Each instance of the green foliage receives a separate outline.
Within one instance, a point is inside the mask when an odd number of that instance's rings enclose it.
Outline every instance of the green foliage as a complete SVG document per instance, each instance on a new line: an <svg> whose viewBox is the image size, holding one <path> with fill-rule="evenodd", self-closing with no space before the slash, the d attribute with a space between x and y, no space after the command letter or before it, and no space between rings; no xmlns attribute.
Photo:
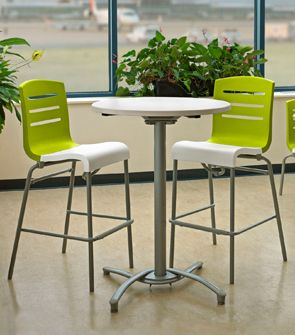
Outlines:
<svg viewBox="0 0 295 335"><path fill-rule="evenodd" d="M206 46L198 43L190 43L186 41L186 35L178 39L174 38L165 42L165 38L158 30L155 37L148 42L148 46L144 48L137 53L133 50L123 55L123 59L117 69L116 73L118 88L116 96L124 96L130 93L129 88L119 86L120 82L124 82L137 91L136 96L154 95L154 90L155 82L160 79L165 79L172 83L176 83L180 85L190 94L195 97L201 95L208 95L208 90L204 81L213 83L216 79L233 76L261 76L260 72L254 65L261 64L268 60L262 58L256 61L257 57L264 53L261 49L252 51L253 47L247 46L243 47L236 43L229 45L226 38L223 45L219 47L217 38ZM191 87L198 87L192 90Z"/></svg>
<svg viewBox="0 0 295 335"><path fill-rule="evenodd" d="M8 39L0 40L0 134L5 124L5 109L9 110L11 113L15 112L17 118L21 123L21 116L14 103L19 103L19 95L18 88L15 83L15 79L17 78L15 74L20 67L27 65L32 61L39 59L42 55L42 51L38 52L37 57L34 52L30 60L25 60L24 57L19 54L11 52L10 49L13 45L26 45L30 46L28 42L21 38L10 38ZM24 59L17 66L13 66L10 64L10 60L6 60L5 58L8 54Z"/></svg>
<svg viewBox="0 0 295 335"><path fill-rule="evenodd" d="M261 76L260 71L254 66L257 64L264 64L267 60L263 58L257 61L255 61L257 57L263 54L264 50L253 50L253 47L249 46L243 47L236 43L230 45L225 38L223 46L218 46L218 38L209 43L206 50L204 50L202 56L196 60L199 64L203 62L206 69L206 77L213 82L217 79L233 76ZM195 46L199 49L199 45L192 43Z"/></svg>

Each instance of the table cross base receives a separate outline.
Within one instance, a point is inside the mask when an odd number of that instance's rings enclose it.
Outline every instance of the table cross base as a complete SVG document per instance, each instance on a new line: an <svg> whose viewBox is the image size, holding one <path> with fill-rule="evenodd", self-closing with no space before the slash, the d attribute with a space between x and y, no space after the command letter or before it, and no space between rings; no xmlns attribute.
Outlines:
<svg viewBox="0 0 295 335"><path fill-rule="evenodd" d="M108 267L104 267L103 270L105 275L110 275L108 274L113 273L124 276L128 278L117 290L113 296L110 301L111 312L113 313L118 312L118 303L123 294L127 289L130 285L137 281L147 284L154 285L171 284L184 278L188 278L199 282L207 287L217 294L217 300L220 305L225 304L225 299L226 293L220 289L215 285L209 281L197 275L190 273L196 269L201 269L204 263L200 261L191 266L185 270L180 270L172 268L167 268L166 276L155 276L155 268L144 270L134 275L126 271L115 269Z"/></svg>

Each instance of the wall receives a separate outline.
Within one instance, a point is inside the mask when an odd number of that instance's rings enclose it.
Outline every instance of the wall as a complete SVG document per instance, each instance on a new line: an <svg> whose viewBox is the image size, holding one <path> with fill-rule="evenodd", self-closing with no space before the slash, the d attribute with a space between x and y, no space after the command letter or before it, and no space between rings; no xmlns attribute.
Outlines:
<svg viewBox="0 0 295 335"><path fill-rule="evenodd" d="M91 103L96 100L76 100L74 99L69 101L69 105L70 123L73 140L79 143L92 143L106 141L121 141L127 144L131 152L131 156L129 168L130 172L138 172L153 171L153 126L146 125L141 117L134 117L114 116L106 117L91 111ZM22 179L26 178L28 169L34 164L24 153L22 145L22 128L15 116L7 112L6 124L0 136L0 149L1 155L0 180L18 179ZM172 162L170 158L170 150L173 144L177 141L185 139L190 140L205 140L209 138L211 133L211 116L203 116L199 119L180 118L176 124L167 126L167 170L172 170ZM284 156L289 153L285 142L286 122L285 102L295 98L294 94L275 93L273 120L273 142L266 156L271 160L273 164L280 164ZM122 168L121 164L115 164L101 170L102 174L113 173L122 173ZM180 169L186 169L195 168L196 164L181 162L179 166ZM246 162L243 160L243 165L257 164L257 161L251 160ZM80 165L78 172L80 175L82 170ZM46 168L46 173L49 173L50 169ZM40 176L45 172L40 171Z"/></svg>

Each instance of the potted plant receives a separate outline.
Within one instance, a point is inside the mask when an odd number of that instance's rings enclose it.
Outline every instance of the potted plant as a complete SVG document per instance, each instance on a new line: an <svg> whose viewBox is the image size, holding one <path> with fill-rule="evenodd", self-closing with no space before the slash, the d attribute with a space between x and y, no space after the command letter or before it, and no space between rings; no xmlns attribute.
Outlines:
<svg viewBox="0 0 295 335"><path fill-rule="evenodd" d="M19 54L10 51L10 48L14 45L30 45L27 41L21 38L10 38L8 39L0 40L0 134L5 124L5 109L9 110L11 113L15 112L17 118L21 123L21 116L16 107L14 103L19 103L19 97L18 88L15 82L17 78L15 74L21 67L29 64L30 62L39 60L41 58L43 51L35 51L32 55L30 59L26 59ZM15 65L11 65L10 60L5 59L7 55L12 55L18 57L22 59L22 61Z"/></svg>
<svg viewBox="0 0 295 335"><path fill-rule="evenodd" d="M195 97L213 95L213 86L216 79L232 76L243 75L248 75L261 76L260 72L255 66L255 64L262 64L268 60L262 59L256 61L256 57L262 54L263 50L254 50L249 46L243 47L236 43L230 45L226 37L222 46L218 46L218 38L205 46L195 42L187 42L187 37L184 36L178 39L174 38L165 42L165 37L158 31L156 31L156 36L148 42L148 46L137 53L134 49L125 54L116 71L118 87L116 94L118 96L125 96L130 94L129 85L135 92L134 96L151 96L158 95L191 96ZM128 86L119 86L120 83L125 81ZM206 33L202 32L205 38Z"/></svg>

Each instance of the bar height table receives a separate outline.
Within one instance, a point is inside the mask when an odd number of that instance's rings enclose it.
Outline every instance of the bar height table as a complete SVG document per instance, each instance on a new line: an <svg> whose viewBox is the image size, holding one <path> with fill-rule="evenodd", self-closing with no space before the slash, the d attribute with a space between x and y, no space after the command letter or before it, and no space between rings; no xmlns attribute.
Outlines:
<svg viewBox="0 0 295 335"><path fill-rule="evenodd" d="M166 267L166 156L166 124L175 124L179 118L183 116L192 117L198 117L202 115L226 112L231 108L228 102L213 99L203 98L146 97L132 98L134 97L125 97L123 98L105 98L92 104L92 110L107 115L117 115L140 116L144 119L145 123L154 126L154 249L154 268L144 270L134 275L128 272L108 267L103 268L104 274L115 273L129 278L118 289L110 300L111 312L117 312L119 300L128 287L136 281L148 284L170 284L179 280L185 277L192 279L201 283L217 294L217 298L218 304L224 304L226 293L212 283L201 277L191 273L194 270L202 267L203 262L199 261L188 268L184 270Z"/></svg>

